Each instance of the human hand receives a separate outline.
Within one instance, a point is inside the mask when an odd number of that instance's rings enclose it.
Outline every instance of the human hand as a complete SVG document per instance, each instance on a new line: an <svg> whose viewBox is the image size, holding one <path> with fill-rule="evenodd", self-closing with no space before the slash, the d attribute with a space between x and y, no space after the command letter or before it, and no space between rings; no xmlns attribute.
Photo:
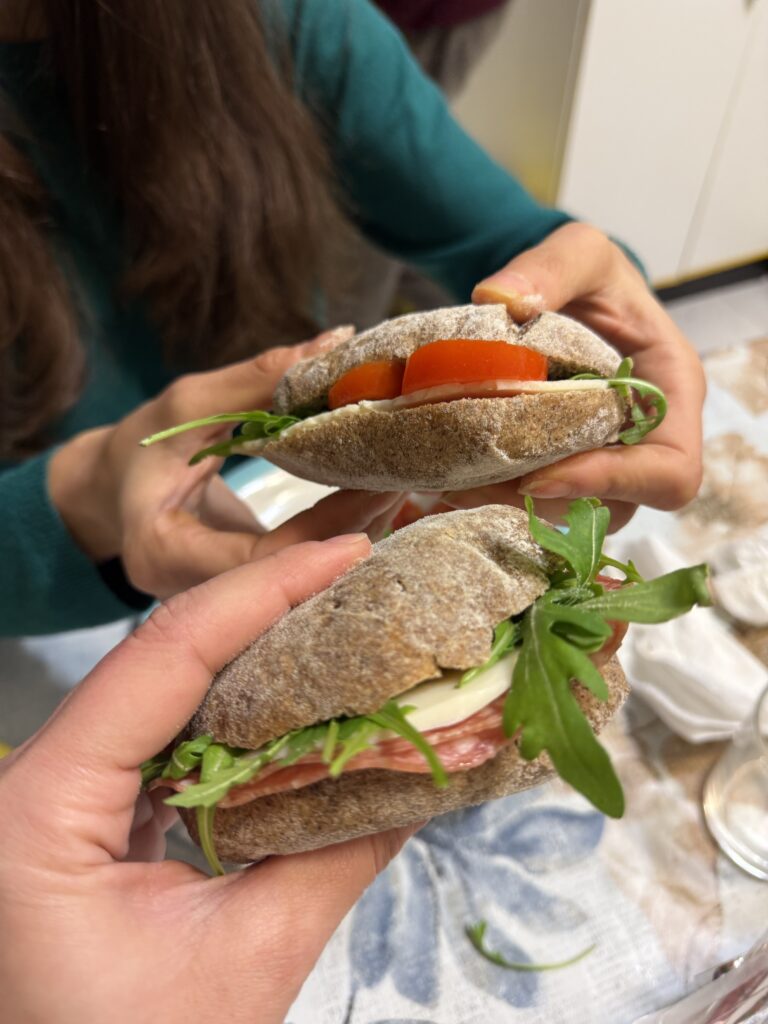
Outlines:
<svg viewBox="0 0 768 1024"><path fill-rule="evenodd" d="M51 499L78 545L96 563L120 555L128 579L138 589L162 599L234 567L303 540L326 538L335 534L365 530L375 538L387 527L403 496L356 491L335 493L271 532L265 534L245 504L233 494L218 474L223 460L209 458L192 468L187 463L193 453L229 434L231 426L224 425L183 434L149 449L139 448L139 440L169 426L219 412L270 407L275 386L286 370L300 359L317 354L349 336L351 329L341 329L323 334L305 345L270 349L259 356L219 370L182 376L152 401L147 402L117 424L80 434L56 451L49 462L48 486Z"/></svg>
<svg viewBox="0 0 768 1024"><path fill-rule="evenodd" d="M456 508L498 502L521 505L525 494L534 496L538 513L548 518L561 518L570 500L582 496L599 496L612 508L612 528L616 529L630 518L639 503L666 510L681 507L695 496L701 481L702 438L701 415L706 383L698 355L649 290L641 274L617 245L591 226L577 223L565 225L476 286L472 298L477 303L504 302L516 320L525 321L545 310L559 311L581 321L634 360L634 376L650 380L664 391L670 406L664 422L635 446L618 445L578 454L506 484L447 495L444 500Z"/></svg>
<svg viewBox="0 0 768 1024"><path fill-rule="evenodd" d="M166 603L97 666L32 739L0 763L0 802L4 825L0 856L0 986L5 1024L147 1024L219 1019L235 1024L280 1023L326 942L351 906L399 849L412 830L400 830L347 842L309 853L274 859L212 880L181 861L146 862L151 850L157 856L170 809L158 803L162 790L151 796L167 819L149 815L146 796L140 815L134 810L140 782L139 765L171 741L202 699L215 672L293 605L322 588L370 551L366 537L350 536L294 547L215 579Z"/></svg>

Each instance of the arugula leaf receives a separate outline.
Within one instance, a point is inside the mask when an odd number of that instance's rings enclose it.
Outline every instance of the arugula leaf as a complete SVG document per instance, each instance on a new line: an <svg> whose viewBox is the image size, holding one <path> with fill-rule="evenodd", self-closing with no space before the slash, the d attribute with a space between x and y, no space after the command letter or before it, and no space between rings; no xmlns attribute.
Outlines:
<svg viewBox="0 0 768 1024"><path fill-rule="evenodd" d="M336 778L352 758L367 748L381 729L393 732L410 742L422 753L430 767L436 787L448 785L448 777L435 751L424 737L406 719L409 708L402 708L394 701L388 701L380 711L372 715L333 720L289 733L258 751L235 754L232 749L220 744L212 744L207 737L198 737L203 748L200 781L169 797L165 802L176 807L215 807L233 787L249 783L268 763L277 762L282 768L294 764L306 754L320 748L325 762L329 764L329 775ZM177 749L181 750L180 758L190 764L190 771L194 770L189 745L197 741L187 741ZM339 745L342 751L333 757Z"/></svg>
<svg viewBox="0 0 768 1024"><path fill-rule="evenodd" d="M169 762L169 758L163 754L160 754L142 763L140 767L141 775L141 784L142 788L146 787L152 780L161 776Z"/></svg>
<svg viewBox="0 0 768 1024"><path fill-rule="evenodd" d="M198 806L213 807L236 785L241 785L251 780L261 769L266 764L273 760L277 752L288 740L290 736L283 736L261 751L249 753L237 758L228 766L219 768L215 773L211 773L209 779L192 785L164 801L169 805L189 808Z"/></svg>
<svg viewBox="0 0 768 1024"><path fill-rule="evenodd" d="M534 515L534 504L530 496L526 496L525 504L529 519L529 529L532 537L540 546L561 556L570 566L578 584L583 585L592 582L600 564L602 548L610 520L610 511L595 498L582 498L570 503L568 513L564 518L569 527L568 532L563 533L545 524Z"/></svg>
<svg viewBox="0 0 768 1024"><path fill-rule="evenodd" d="M195 814L198 833L201 849L214 875L221 876L225 874L215 849L214 835L213 831L216 811L216 805L210 807L198 806Z"/></svg>
<svg viewBox="0 0 768 1024"><path fill-rule="evenodd" d="M595 612L609 620L645 623L658 623L667 621L689 611L694 605L707 606L712 605L712 598L707 584L709 569L704 563L696 566L679 569L652 580L644 581L614 590L606 590L602 594L588 598L579 606L586 611Z"/></svg>
<svg viewBox="0 0 768 1024"><path fill-rule="evenodd" d="M199 806L196 811L196 822L202 850L210 867L215 875L223 875L224 871L218 857L215 847L214 832L215 806ZM201 755L200 770L200 781L207 784L221 772L231 767L234 762L234 758L229 748L221 744L215 744L207 737L198 737L199 740L209 739ZM193 739L186 746L197 742Z"/></svg>
<svg viewBox="0 0 768 1024"><path fill-rule="evenodd" d="M380 711L374 714L367 716L369 720L385 729L396 733L415 746L424 757L430 768L434 783L439 788L445 788L450 784L447 774L434 749L424 736L407 721L406 714L411 708L399 706L394 700L389 700Z"/></svg>
<svg viewBox="0 0 768 1024"><path fill-rule="evenodd" d="M240 433L230 438L201 450L190 458L190 465L194 465L207 456L225 457L241 446L244 441L272 438L300 421L300 417L289 415L280 415L261 410L243 412L223 413L195 420L166 429L141 440L139 445L146 447L193 429L227 423L241 424Z"/></svg>
<svg viewBox="0 0 768 1024"><path fill-rule="evenodd" d="M487 960L505 969L527 972L536 972L560 969L574 964L581 960L591 953L597 947L594 943L569 959L557 962L545 963L536 963L518 962L506 960L500 953L488 949L484 942L484 938L488 922L480 921L475 924L466 926L465 934L477 952Z"/></svg>
<svg viewBox="0 0 768 1024"><path fill-rule="evenodd" d="M333 778L338 777L351 759L369 747L372 739L378 730L377 724L364 717L356 717L339 722L338 737L337 741L341 746L341 753L332 760L329 765L329 775Z"/></svg>
<svg viewBox="0 0 768 1024"><path fill-rule="evenodd" d="M630 405L630 416L633 426L626 429L617 436L622 443L629 445L636 444L651 431L660 425L667 413L668 403L662 390L645 380L631 376L633 361L628 356L620 364L613 378L605 378L593 373L583 373L573 376L573 380L586 380L601 379L620 391ZM653 410L652 414L647 413L643 406L632 399L633 390L642 398L647 398Z"/></svg>
<svg viewBox="0 0 768 1024"><path fill-rule="evenodd" d="M339 733L339 724L338 720L332 720L327 729L323 746L322 757L323 763L330 764L333 759L333 754L337 745Z"/></svg>
<svg viewBox="0 0 768 1024"><path fill-rule="evenodd" d="M539 599L524 615L522 629L523 641L513 673L513 682L504 704L503 719L505 734L510 737L521 729L520 752L525 759L532 760L546 749L559 775L588 799L600 810L613 817L621 817L624 809L623 793L607 753L597 740L571 689L571 681L577 679L603 700L607 694L604 680L587 655L553 630L563 609L552 603L548 605Z"/></svg>
<svg viewBox="0 0 768 1024"><path fill-rule="evenodd" d="M262 410L216 414L171 427L143 439L138 443L142 446L146 447L193 429L226 423L243 424L243 435L248 439L256 439L275 435L290 426L300 421L299 417L282 414L275 414Z"/></svg>
<svg viewBox="0 0 768 1024"><path fill-rule="evenodd" d="M323 745L330 727L330 723L321 723L317 725L293 731L286 735L284 746L276 748L275 755L279 754L279 761L282 766L286 767L294 764L306 754Z"/></svg>
<svg viewBox="0 0 768 1024"><path fill-rule="evenodd" d="M201 735L193 739L183 742L174 749L170 759L163 771L161 777L179 780L183 778L199 766L207 749L213 742L213 737L205 735Z"/></svg>
<svg viewBox="0 0 768 1024"><path fill-rule="evenodd" d="M557 532L534 518L531 499L525 499L533 539L565 560L568 566L552 575L553 586L528 609L522 619L521 644L503 714L505 732L510 737L520 730L521 756L531 760L546 749L559 775L605 813L617 817L623 813L623 793L606 752L598 742L571 689L571 681L578 680L603 701L608 696L604 680L588 656L600 650L612 634L611 621L663 622L689 611L695 604L710 605L706 565L684 569L644 582L634 566L615 562L600 553L608 523L607 512L596 499L578 499L569 505L567 534ZM611 563L624 571L629 585L607 591L594 579L598 570Z"/></svg>
<svg viewBox="0 0 768 1024"><path fill-rule="evenodd" d="M626 582L643 582L644 580L631 559L628 563L623 563L619 561L602 554L599 563L599 569L601 570L607 566L610 566L619 569L624 575Z"/></svg>
<svg viewBox="0 0 768 1024"><path fill-rule="evenodd" d="M520 631L519 624L510 620L505 620L495 628L491 653L485 662L463 673L455 688L460 688L471 682L479 675L489 669L513 650L520 641Z"/></svg>

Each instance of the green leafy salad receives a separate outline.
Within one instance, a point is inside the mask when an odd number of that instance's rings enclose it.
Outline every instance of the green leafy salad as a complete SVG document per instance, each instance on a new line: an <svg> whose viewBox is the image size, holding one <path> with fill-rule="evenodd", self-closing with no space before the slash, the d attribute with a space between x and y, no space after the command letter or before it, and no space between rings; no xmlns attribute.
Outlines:
<svg viewBox="0 0 768 1024"><path fill-rule="evenodd" d="M303 415L281 415L259 410L245 412L222 413L174 426L143 439L140 444L145 447L193 429L229 423L237 423L238 429L234 436L200 450L189 460L193 466L208 456L225 457L237 452L244 442L276 439L283 431L318 413L314 412ZM572 380L594 381L619 390L627 402L631 424L619 434L619 441L628 445L637 443L660 424L666 415L667 401L662 391L653 384L631 375L633 362L630 358L625 358L617 369L615 377L608 378L586 373L573 376ZM637 394L642 401L634 400L633 391Z"/></svg>
<svg viewBox="0 0 768 1024"><path fill-rule="evenodd" d="M661 623L676 617L696 606L711 604L705 564L678 570L653 580L643 580L631 562L626 566L601 553L609 522L609 511L596 499L578 499L570 504L564 533L535 518L531 498L526 499L531 536L541 547L557 555L548 590L519 615L497 625L488 661L464 673L456 685L465 686L508 654L516 653L503 708L503 728L506 736L518 742L521 755L530 761L546 750L560 776L606 814L620 818L624 809L624 794L609 757L597 739L572 690L573 681L578 681L601 701L609 697L606 683L590 657L600 651L613 634L613 622ZM338 777L354 757L377 743L384 736L396 735L412 744L424 756L436 787L449 786L451 780L427 738L408 722L409 705L391 699L375 714L330 720L287 733L254 751L226 746L205 735L189 739L141 766L144 786L156 779L183 780L197 772L186 787L166 800L169 805L196 809L201 845L215 871L221 871L213 845L213 817L217 805L233 788L251 781L268 765L288 767L308 754L319 754L331 777ZM608 566L620 571L624 578L607 588L596 576Z"/></svg>

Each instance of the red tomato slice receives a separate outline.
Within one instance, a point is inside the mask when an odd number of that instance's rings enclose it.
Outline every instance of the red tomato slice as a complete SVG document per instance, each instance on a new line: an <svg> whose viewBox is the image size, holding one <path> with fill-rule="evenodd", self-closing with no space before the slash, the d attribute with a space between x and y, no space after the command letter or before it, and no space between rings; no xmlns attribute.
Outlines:
<svg viewBox="0 0 768 1024"><path fill-rule="evenodd" d="M402 386L402 395L446 384L479 382L497 379L516 380L547 380L547 360L545 356L523 346L507 344L503 341L474 341L458 339L436 341L420 347L407 360Z"/></svg>
<svg viewBox="0 0 768 1024"><path fill-rule="evenodd" d="M390 399L400 395L404 369L403 360L396 359L366 363L353 368L339 378L330 388L328 398L329 408L333 410L346 405L368 400Z"/></svg>

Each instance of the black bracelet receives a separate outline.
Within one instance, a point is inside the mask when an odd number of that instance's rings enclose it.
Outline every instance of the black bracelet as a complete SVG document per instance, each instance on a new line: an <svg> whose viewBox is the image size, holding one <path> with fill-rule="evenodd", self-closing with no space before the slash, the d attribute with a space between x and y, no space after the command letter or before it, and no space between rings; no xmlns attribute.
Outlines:
<svg viewBox="0 0 768 1024"><path fill-rule="evenodd" d="M135 588L127 578L121 558L118 556L97 565L97 569L102 580L118 599L135 611L145 611L151 606L155 599L152 595L147 594Z"/></svg>

